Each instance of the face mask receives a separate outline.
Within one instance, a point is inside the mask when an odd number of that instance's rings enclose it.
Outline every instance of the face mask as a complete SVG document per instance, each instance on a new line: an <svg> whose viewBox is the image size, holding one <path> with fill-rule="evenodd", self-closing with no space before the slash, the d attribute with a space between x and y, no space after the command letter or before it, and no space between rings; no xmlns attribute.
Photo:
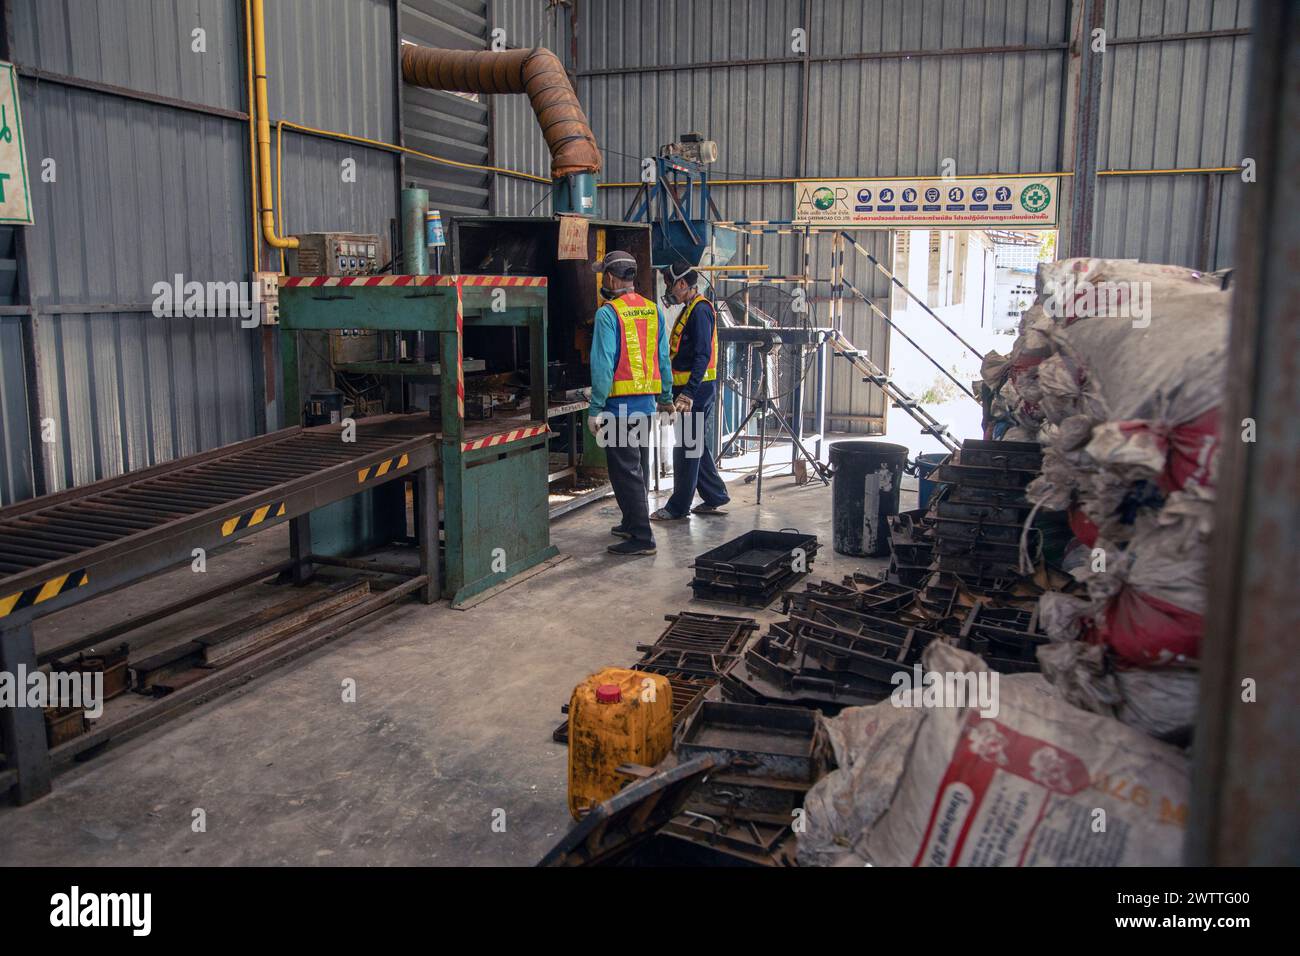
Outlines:
<svg viewBox="0 0 1300 956"><path fill-rule="evenodd" d="M621 294L622 290L616 291L602 284L599 290L599 292L603 300L612 301L617 295Z"/></svg>

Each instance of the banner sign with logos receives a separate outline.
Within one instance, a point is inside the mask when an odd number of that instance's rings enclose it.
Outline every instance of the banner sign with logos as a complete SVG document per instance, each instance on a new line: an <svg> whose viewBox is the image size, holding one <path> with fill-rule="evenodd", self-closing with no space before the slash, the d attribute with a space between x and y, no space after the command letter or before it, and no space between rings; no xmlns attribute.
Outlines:
<svg viewBox="0 0 1300 956"><path fill-rule="evenodd" d="M21 118L19 110L17 74L12 64L0 60L0 224L29 224L33 223Z"/></svg>
<svg viewBox="0 0 1300 956"><path fill-rule="evenodd" d="M808 181L795 183L794 222L818 226L868 226L906 228L1056 228L1057 222L1059 177L1020 176L954 179L907 178L848 181Z"/></svg>

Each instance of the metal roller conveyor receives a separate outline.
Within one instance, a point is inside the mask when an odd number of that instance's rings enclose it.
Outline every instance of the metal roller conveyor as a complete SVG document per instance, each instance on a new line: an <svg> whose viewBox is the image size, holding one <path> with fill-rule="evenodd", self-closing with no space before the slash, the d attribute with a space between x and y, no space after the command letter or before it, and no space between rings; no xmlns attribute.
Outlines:
<svg viewBox="0 0 1300 956"><path fill-rule="evenodd" d="M385 416L361 420L345 438L342 425L290 428L157 466L0 509L0 674L35 674L38 664L31 625L35 619L191 561L194 549L212 550L286 521L290 524L290 561L237 581L245 584L278 570L291 571L296 584L308 581L313 563L310 512L393 482L414 478L420 569L401 585L353 604L338 614L338 621L354 620L416 590L427 604L440 597L439 534L437 501L439 444L432 422L424 416ZM46 717L41 707L0 707L0 740L5 756L0 768L0 794L10 789L21 804L49 791L52 765L114 738L153 724L223 686L275 663L253 655L125 717L66 741L47 741ZM140 617L137 623L158 618L229 589L222 586ZM79 649L98 639L95 635L45 652L46 661ZM296 639L301 649L322 641L319 624Z"/></svg>
<svg viewBox="0 0 1300 956"><path fill-rule="evenodd" d="M8 629L190 559L193 548L215 548L365 490L434 466L437 451L432 423L419 417L389 416L358 422L354 441L343 441L340 425L307 429L294 427L161 465L0 509L0 627Z"/></svg>

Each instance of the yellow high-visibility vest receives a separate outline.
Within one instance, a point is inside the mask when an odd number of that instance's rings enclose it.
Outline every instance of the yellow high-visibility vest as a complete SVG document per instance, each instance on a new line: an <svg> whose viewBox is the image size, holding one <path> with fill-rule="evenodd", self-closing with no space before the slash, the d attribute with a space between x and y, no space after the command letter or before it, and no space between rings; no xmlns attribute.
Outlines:
<svg viewBox="0 0 1300 956"><path fill-rule="evenodd" d="M682 311L675 324L670 337L670 355L674 360L677 355L681 338L694 308L701 302L707 301L703 295L697 294ZM712 342L710 359L702 378L705 382L715 380L718 351L717 325L715 317L712 333ZM673 370L672 377L674 385L684 385L688 383L691 373L690 369L683 371Z"/></svg>
<svg viewBox="0 0 1300 956"><path fill-rule="evenodd" d="M610 302L618 320L623 344L610 391L610 396L660 395L662 391L658 346L658 309L654 303L633 292L627 292Z"/></svg>

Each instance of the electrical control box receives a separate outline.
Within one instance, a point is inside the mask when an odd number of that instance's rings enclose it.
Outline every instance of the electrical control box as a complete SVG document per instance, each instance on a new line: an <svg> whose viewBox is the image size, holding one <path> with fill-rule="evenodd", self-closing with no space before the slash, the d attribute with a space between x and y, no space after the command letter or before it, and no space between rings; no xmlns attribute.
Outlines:
<svg viewBox="0 0 1300 956"><path fill-rule="evenodd" d="M387 265L379 236L375 235L329 232L298 235L299 248L286 250L286 265L289 274L297 276L349 276L378 274L381 268Z"/></svg>

